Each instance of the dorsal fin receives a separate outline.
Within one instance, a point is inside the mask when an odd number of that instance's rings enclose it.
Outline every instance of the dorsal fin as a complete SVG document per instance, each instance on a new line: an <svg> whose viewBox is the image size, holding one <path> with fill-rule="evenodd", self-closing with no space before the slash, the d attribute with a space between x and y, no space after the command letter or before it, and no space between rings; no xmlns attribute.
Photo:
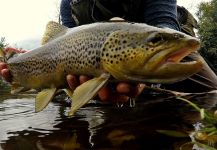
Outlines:
<svg viewBox="0 0 217 150"><path fill-rule="evenodd" d="M126 20L122 18L118 17L114 17L110 19L109 22L126 22Z"/></svg>
<svg viewBox="0 0 217 150"><path fill-rule="evenodd" d="M49 21L51 22L47 22L49 23L47 24L45 32L42 39L41 44L43 45L64 34L65 34L68 28L56 22L53 21Z"/></svg>

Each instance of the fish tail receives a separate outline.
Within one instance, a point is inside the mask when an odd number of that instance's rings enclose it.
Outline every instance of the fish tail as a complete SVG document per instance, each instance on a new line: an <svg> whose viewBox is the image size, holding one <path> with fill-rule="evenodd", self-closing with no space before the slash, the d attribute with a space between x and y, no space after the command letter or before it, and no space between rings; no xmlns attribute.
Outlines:
<svg viewBox="0 0 217 150"><path fill-rule="evenodd" d="M0 61L2 62L6 62L6 55L3 47L0 47Z"/></svg>
<svg viewBox="0 0 217 150"><path fill-rule="evenodd" d="M25 50L20 50L15 48L9 47L3 48L5 47L0 47L0 60L1 62L5 62L6 64L7 60L8 60L13 57L13 56L17 54L24 53L27 51Z"/></svg>

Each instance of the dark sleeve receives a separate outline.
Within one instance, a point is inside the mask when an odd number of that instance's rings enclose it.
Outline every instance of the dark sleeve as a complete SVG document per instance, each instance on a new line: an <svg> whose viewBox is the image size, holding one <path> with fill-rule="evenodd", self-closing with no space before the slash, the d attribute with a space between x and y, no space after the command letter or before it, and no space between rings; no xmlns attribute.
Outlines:
<svg viewBox="0 0 217 150"><path fill-rule="evenodd" d="M70 28L75 27L75 23L72 17L71 6L70 4L72 0L62 0L60 6L60 13L61 21L63 25Z"/></svg>
<svg viewBox="0 0 217 150"><path fill-rule="evenodd" d="M144 22L145 22L150 25L161 27L168 27L176 30L180 30L180 28L177 19L177 4L176 0L145 0L144 3Z"/></svg>

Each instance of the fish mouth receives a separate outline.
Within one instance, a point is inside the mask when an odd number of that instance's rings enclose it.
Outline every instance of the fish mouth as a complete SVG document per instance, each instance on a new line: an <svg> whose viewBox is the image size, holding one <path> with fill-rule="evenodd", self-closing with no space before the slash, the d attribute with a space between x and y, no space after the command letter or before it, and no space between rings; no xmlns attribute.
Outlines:
<svg viewBox="0 0 217 150"><path fill-rule="evenodd" d="M155 70L154 69L154 74L164 83L176 81L180 81L185 79L194 74L198 72L202 69L203 63L203 62L200 57L192 59L191 54L196 52L199 49L200 45L198 42L199 41L192 41L194 42L184 46L183 46L178 49L167 54L164 54L164 58L157 64Z"/></svg>
<svg viewBox="0 0 217 150"><path fill-rule="evenodd" d="M158 83L172 83L180 81L185 79L198 72L202 69L203 63L203 62L200 57L196 58L192 58L190 54L192 53L196 53L196 51L200 48L200 44L198 40L192 39L194 40L190 40L183 42L179 42L181 43L178 48L172 48L175 46L172 46L166 50L163 50L159 52L150 58L144 67L144 69L146 68L150 72L146 72L147 78L145 79L149 82ZM184 58L188 58L187 60Z"/></svg>
<svg viewBox="0 0 217 150"><path fill-rule="evenodd" d="M184 61L183 59L187 56L188 56L192 53L196 51L196 49L194 50L190 50L186 48L183 48L176 51L177 52L172 53L165 57L165 59L161 61L158 65L160 68L163 65L167 65L172 63L175 64L194 64L198 62L195 60L189 61L191 60L186 61L188 60Z"/></svg>
<svg viewBox="0 0 217 150"><path fill-rule="evenodd" d="M150 64L154 64L150 67L153 67L154 70L156 70L159 68L160 68L165 65L173 64L177 64L190 65L197 64L199 60L184 60L185 57L190 55L191 53L195 53L200 47L200 43L198 40L194 39L191 40L183 42L184 44L179 45L179 48L172 48L175 46L171 46L173 47L166 49L168 50L163 50L159 52L150 58L149 61ZM153 63L154 61L157 63ZM155 60L160 60L158 61Z"/></svg>

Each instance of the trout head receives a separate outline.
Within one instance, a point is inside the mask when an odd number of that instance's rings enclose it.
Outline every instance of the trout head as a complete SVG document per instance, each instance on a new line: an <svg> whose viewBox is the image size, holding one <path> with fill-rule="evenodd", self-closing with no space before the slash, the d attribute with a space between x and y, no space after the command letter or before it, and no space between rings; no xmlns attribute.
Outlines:
<svg viewBox="0 0 217 150"><path fill-rule="evenodd" d="M201 69L203 64L201 60L183 61L182 62L183 58L193 52L196 52L200 46L199 40L193 37L187 35L183 33L170 29L162 29L154 27L148 26L145 28L138 26L137 28L129 30L121 30L111 33L104 44L101 55L101 63L103 68L108 72L115 78L119 80L128 81L135 81L157 83L171 83L183 80L196 73Z"/></svg>

